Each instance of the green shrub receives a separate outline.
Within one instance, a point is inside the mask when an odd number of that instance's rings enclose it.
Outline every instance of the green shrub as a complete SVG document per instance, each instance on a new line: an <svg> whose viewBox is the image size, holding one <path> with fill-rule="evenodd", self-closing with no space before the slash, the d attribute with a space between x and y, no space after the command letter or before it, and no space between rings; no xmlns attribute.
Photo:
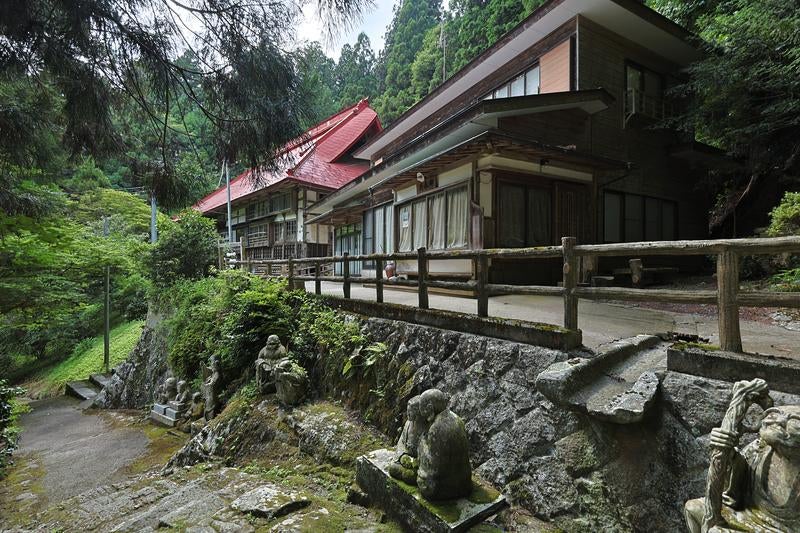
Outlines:
<svg viewBox="0 0 800 533"><path fill-rule="evenodd" d="M770 213L770 217L771 221L767 231L768 236L796 235L800 235L800 192L787 192L779 204Z"/></svg>
<svg viewBox="0 0 800 533"><path fill-rule="evenodd" d="M200 279L208 275L211 267L217 261L217 236L214 222L191 209L182 212L179 216L178 222L160 234L159 239L151 249L145 258L146 267L150 280L160 289L169 286L183 279L188 280Z"/></svg>
<svg viewBox="0 0 800 533"><path fill-rule="evenodd" d="M21 388L17 387L9 387L6 379L0 379L0 479L4 478L5 469L9 462L11 454L16 449L19 431L17 423L18 416L23 410L20 405L16 402L15 398L22 395L25 391Z"/></svg>
<svg viewBox="0 0 800 533"><path fill-rule="evenodd" d="M285 344L292 330L293 313L291 307L287 304L288 294L285 290L285 283L277 280L268 280L237 270L223 271L216 277L193 281L182 281L163 293L161 303L173 310L171 316L166 322L170 365L178 376L191 380L201 377L203 366L207 365L212 355L219 355L224 386L247 373L258 352L270 334L277 334Z"/></svg>
<svg viewBox="0 0 800 533"><path fill-rule="evenodd" d="M794 268L772 276L771 280L771 288L774 290L784 292L800 292L800 268Z"/></svg>

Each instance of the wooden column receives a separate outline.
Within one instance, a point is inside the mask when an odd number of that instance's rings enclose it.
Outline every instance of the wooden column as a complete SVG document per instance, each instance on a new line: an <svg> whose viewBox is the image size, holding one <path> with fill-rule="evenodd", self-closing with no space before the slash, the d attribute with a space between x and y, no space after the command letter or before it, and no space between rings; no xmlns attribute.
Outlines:
<svg viewBox="0 0 800 533"><path fill-rule="evenodd" d="M488 256L481 254L475 258L475 266L477 285L477 313L479 317L488 317L488 276L489 260Z"/></svg>
<svg viewBox="0 0 800 533"><path fill-rule="evenodd" d="M375 259L376 279L376 301L379 303L383 303L384 300L383 295L383 259Z"/></svg>
<svg viewBox="0 0 800 533"><path fill-rule="evenodd" d="M643 263L641 259L629 259L629 266L631 274L631 278L632 286L637 288L642 286L643 280Z"/></svg>
<svg viewBox="0 0 800 533"><path fill-rule="evenodd" d="M288 286L289 290L294 290L294 262L292 258L289 258L288 261L288 267L287 265L288 270L287 274L288 282Z"/></svg>
<svg viewBox="0 0 800 533"><path fill-rule="evenodd" d="M564 327L568 329L578 330L578 300L574 293L577 284L578 266L577 258L574 253L574 247L576 243L576 237L562 237L563 257L563 277L564 299Z"/></svg>
<svg viewBox="0 0 800 533"><path fill-rule="evenodd" d="M418 282L419 308L424 309L429 309L428 291L427 283L428 279L428 265L425 246L418 249Z"/></svg>
<svg viewBox="0 0 800 533"><path fill-rule="evenodd" d="M738 305L737 301L739 286L739 259L737 253L730 251L726 251L719 254L717 258L718 308L719 336L721 349L734 352L742 352L742 343L740 330Z"/></svg>
<svg viewBox="0 0 800 533"><path fill-rule="evenodd" d="M321 293L321 283L320 276L321 264L320 260L315 262L315 294L320 295Z"/></svg>
<svg viewBox="0 0 800 533"><path fill-rule="evenodd" d="M349 253L344 251L343 256L343 294L344 298L349 299L351 291L350 282L350 274Z"/></svg>

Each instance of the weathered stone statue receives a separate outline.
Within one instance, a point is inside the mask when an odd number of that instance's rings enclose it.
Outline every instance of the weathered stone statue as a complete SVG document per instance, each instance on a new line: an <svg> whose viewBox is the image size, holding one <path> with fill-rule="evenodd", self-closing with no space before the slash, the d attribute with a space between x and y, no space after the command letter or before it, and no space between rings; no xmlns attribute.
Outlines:
<svg viewBox="0 0 800 533"><path fill-rule="evenodd" d="M289 406L299 405L305 397L307 389L307 373L301 366L289 359L286 358L277 363L273 371L275 383L277 399L282 403Z"/></svg>
<svg viewBox="0 0 800 533"><path fill-rule="evenodd" d="M420 408L421 416L429 425L419 441L417 449L418 455L417 485L423 497L429 500L440 500L453 499L468 495L472 489L471 468L469 458L469 441L463 421L448 408L448 397L439 389L429 389L420 396Z"/></svg>
<svg viewBox="0 0 800 533"><path fill-rule="evenodd" d="M173 400L177 393L176 379L173 377L169 377L158 387L156 395L156 403L163 405L167 405L169 401Z"/></svg>
<svg viewBox="0 0 800 533"><path fill-rule="evenodd" d="M762 379L735 383L732 399L721 426L713 430L710 437L711 461L707 483L706 497L688 501L685 507L685 515L691 533L747 531L769 533L800 531L800 406L771 407L771 400L767 394L767 385ZM736 448L742 432L742 421L751 403L757 403L766 409L760 426L758 438L740 450Z"/></svg>
<svg viewBox="0 0 800 533"><path fill-rule="evenodd" d="M407 419L397 444L395 458L393 462L389 464L388 471L391 476L412 485L416 485L416 481L418 466L418 446L421 436L427 428L427 424L420 411L420 395L411 398L407 405Z"/></svg>
<svg viewBox="0 0 800 533"><path fill-rule="evenodd" d="M169 402L169 406L176 411L180 417L190 406L190 397L191 391L189 390L187 382L184 379L177 382L177 394L173 400Z"/></svg>
<svg viewBox="0 0 800 533"><path fill-rule="evenodd" d="M211 365L208 369L210 373L204 383L203 390L203 394L205 402L205 419L209 420L215 417L217 413L219 400L221 381L218 357L212 355L211 360Z"/></svg>
<svg viewBox="0 0 800 533"><path fill-rule="evenodd" d="M191 404L183 414L179 429L193 435L204 425L204 411L205 411L202 393L196 392L192 394Z"/></svg>
<svg viewBox="0 0 800 533"><path fill-rule="evenodd" d="M286 357L287 350L281 343L278 335L270 335L265 346L261 349L255 362L256 372L256 382L260 392L264 394L274 392L276 387L273 372L278 362Z"/></svg>

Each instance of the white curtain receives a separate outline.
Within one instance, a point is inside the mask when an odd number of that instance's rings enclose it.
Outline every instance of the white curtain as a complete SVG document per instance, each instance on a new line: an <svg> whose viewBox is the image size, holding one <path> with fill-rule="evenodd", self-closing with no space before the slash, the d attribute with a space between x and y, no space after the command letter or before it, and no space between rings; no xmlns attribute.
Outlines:
<svg viewBox="0 0 800 533"><path fill-rule="evenodd" d="M415 250L426 246L427 224L427 204L426 200L422 200L413 203L413 211L412 215L413 225L413 249Z"/></svg>
<svg viewBox="0 0 800 533"><path fill-rule="evenodd" d="M447 236L447 247L451 248L467 247L469 215L469 200L466 187L464 187L447 193L447 209L448 213Z"/></svg>
<svg viewBox="0 0 800 533"><path fill-rule="evenodd" d="M399 228L399 251L403 252L412 250L411 216L411 205L406 205L399 208L399 217L400 221Z"/></svg>
<svg viewBox="0 0 800 533"><path fill-rule="evenodd" d="M394 222L393 215L394 209L393 205L388 205L385 209L385 216L386 238L386 252L391 254L394 250Z"/></svg>
<svg viewBox="0 0 800 533"><path fill-rule="evenodd" d="M446 210L445 194L438 194L430 198L430 205L429 244L429 248L435 250L445 249L445 236L446 222L445 218Z"/></svg>
<svg viewBox="0 0 800 533"><path fill-rule="evenodd" d="M375 224L374 228L375 236L375 240L374 251L377 253L386 253L384 238L386 231L384 217L384 207L379 207L374 210L375 218Z"/></svg>

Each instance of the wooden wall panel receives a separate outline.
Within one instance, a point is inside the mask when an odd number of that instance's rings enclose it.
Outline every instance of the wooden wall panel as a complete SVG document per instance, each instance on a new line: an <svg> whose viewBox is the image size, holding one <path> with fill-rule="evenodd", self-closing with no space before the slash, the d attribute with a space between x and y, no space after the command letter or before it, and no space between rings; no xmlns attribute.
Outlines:
<svg viewBox="0 0 800 533"><path fill-rule="evenodd" d="M540 57L540 92L544 93L561 92L570 90L570 53L571 51L570 40L568 39Z"/></svg>

